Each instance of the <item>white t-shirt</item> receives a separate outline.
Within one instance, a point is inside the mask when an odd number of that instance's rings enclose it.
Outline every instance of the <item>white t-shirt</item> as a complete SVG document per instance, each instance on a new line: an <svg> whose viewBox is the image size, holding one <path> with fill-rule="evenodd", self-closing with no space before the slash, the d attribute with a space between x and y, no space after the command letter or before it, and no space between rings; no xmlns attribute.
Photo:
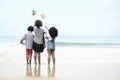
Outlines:
<svg viewBox="0 0 120 80"><path fill-rule="evenodd" d="M33 32L27 31L29 32L25 34L21 40L25 40L26 49L32 49L32 47L34 36L32 33Z"/></svg>
<svg viewBox="0 0 120 80"><path fill-rule="evenodd" d="M44 30L40 28L34 27L34 42L38 44L43 44L43 38L44 34L43 36Z"/></svg>

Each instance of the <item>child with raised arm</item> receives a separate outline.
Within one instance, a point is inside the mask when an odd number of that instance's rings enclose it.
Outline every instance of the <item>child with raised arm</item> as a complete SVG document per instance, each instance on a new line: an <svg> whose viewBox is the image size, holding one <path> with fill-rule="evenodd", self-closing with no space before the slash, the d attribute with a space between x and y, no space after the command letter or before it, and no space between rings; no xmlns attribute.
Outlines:
<svg viewBox="0 0 120 80"><path fill-rule="evenodd" d="M30 26L26 29L28 30L28 34L27 32L20 41L21 44L26 45L26 58L27 64L31 64L32 56L32 48L34 36L32 33L33 31L33 26ZM25 41L25 42L24 43L24 41Z"/></svg>
<svg viewBox="0 0 120 80"><path fill-rule="evenodd" d="M48 65L49 65L51 61L51 56L52 58L53 63L55 66L55 38L56 38L58 34L58 30L54 27L49 28L49 30L46 26L47 31L45 37L48 41L47 40L47 45L48 59Z"/></svg>

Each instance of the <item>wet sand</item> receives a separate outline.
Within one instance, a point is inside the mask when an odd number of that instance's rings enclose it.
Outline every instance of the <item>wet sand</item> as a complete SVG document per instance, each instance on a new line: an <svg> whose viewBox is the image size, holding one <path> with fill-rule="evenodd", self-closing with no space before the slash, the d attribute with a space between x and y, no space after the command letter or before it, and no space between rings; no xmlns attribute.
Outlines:
<svg viewBox="0 0 120 80"><path fill-rule="evenodd" d="M4 47L0 48L0 80L120 80L120 49L118 48L114 48L96 47L57 47L56 50L56 65L47 65L47 53L45 49L45 52L41 54L41 65L35 65L33 59L31 65L27 65L25 59L25 52L24 47L19 45L20 46L12 46Z"/></svg>

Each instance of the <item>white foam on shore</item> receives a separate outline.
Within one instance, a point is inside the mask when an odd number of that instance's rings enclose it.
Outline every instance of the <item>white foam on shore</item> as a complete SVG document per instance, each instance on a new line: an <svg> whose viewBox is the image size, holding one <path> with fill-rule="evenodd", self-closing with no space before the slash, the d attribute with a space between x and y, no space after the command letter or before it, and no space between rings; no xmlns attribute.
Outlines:
<svg viewBox="0 0 120 80"><path fill-rule="evenodd" d="M104 48L94 47L56 47L56 52L55 50L57 64L72 64L87 63L120 63L120 49L118 48L106 48L102 47ZM8 45L2 46L0 48L0 63L11 62L9 63L13 62L14 64L14 62L19 63L17 62L24 63L22 62L26 63L25 58L26 56L25 51L25 47L23 45L19 44L12 44ZM47 51L46 48L42 54L41 52L41 60L42 58L41 62L45 64L47 63ZM32 62L34 63L33 59ZM34 53L33 54L34 56Z"/></svg>

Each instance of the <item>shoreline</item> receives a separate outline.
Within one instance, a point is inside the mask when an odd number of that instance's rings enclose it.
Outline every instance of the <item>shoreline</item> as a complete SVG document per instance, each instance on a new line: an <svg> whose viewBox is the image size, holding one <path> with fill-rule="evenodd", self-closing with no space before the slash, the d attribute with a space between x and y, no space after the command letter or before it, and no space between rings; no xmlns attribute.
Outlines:
<svg viewBox="0 0 120 80"><path fill-rule="evenodd" d="M56 55L56 64L53 68L52 62L50 66L48 66L47 61L47 50L45 49L44 53L41 53L41 64L39 67L38 65L36 66L34 65L33 56L32 58L32 62L31 66L27 66L26 64L25 53L25 48L24 46L19 44L13 45L14 44L9 45L5 44L7 45L1 47L0 50L0 80L6 80L10 79L15 80L34 80L32 79L40 80L38 79L45 80L51 80L51 79L52 78L52 80L85 80L120 80L120 51L119 47L101 47L88 47L90 46L85 47L81 46L77 47L71 46L57 46L56 49L55 53ZM47 77L52 74L54 75L54 77L53 77ZM35 76L35 74L37 75L41 75L39 76ZM38 72L40 73L35 73ZM32 72L32 77L31 75ZM34 53L33 54L34 56Z"/></svg>

